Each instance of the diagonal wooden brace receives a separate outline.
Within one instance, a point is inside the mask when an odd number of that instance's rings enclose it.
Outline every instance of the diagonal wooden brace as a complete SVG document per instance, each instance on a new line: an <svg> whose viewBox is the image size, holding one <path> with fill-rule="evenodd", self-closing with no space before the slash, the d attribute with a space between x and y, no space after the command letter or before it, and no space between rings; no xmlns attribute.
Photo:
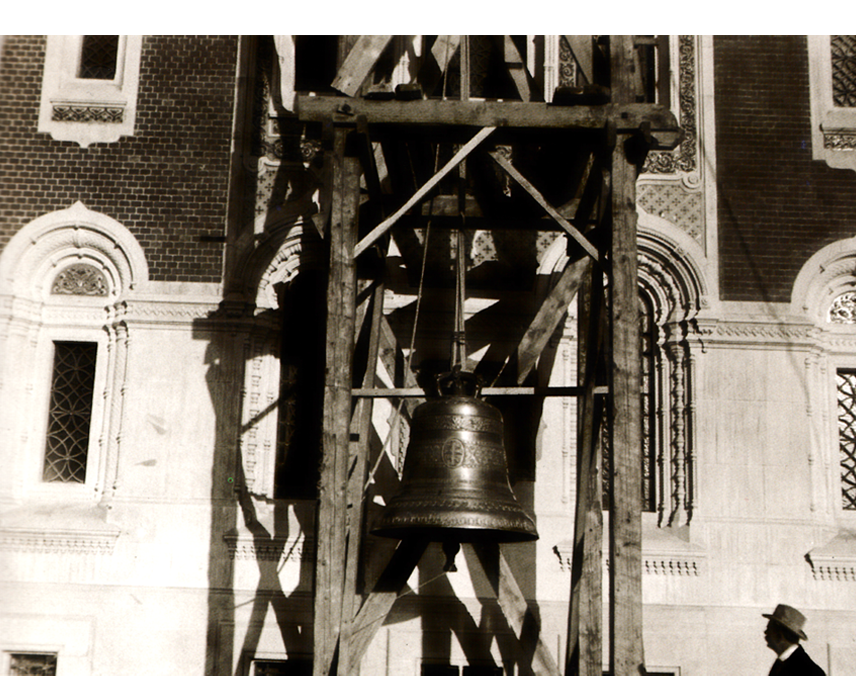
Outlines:
<svg viewBox="0 0 856 692"><path fill-rule="evenodd" d="M599 261L600 257L597 248L576 228L567 221L540 193L513 165L497 152L489 152L490 156L528 193L534 198L561 227L569 236L582 246L585 250L595 261Z"/></svg>
<svg viewBox="0 0 856 692"><path fill-rule="evenodd" d="M361 239L355 247L355 257L360 255L399 220L405 214L431 191L446 175L457 167L459 163L463 160L497 128L491 126L483 128L469 141L399 209Z"/></svg>

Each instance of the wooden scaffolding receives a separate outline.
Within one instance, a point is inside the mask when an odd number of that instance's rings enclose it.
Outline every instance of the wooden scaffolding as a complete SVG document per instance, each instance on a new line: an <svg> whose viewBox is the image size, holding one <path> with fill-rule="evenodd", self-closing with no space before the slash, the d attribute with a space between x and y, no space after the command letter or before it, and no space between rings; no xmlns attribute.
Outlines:
<svg viewBox="0 0 856 692"><path fill-rule="evenodd" d="M612 675L632 675L644 673L642 634L640 337L639 332L635 182L649 149L673 149L681 140L677 121L667 106L644 101L640 51L656 43L652 36L566 36L583 85L558 91L550 104L540 100L513 37L494 37L503 44L506 67L521 97L513 101L426 98L426 85L402 87L390 98L374 98L364 87L392 36L342 37L335 88L341 95L295 94L294 112L303 123L321 123L327 174L315 222L329 246L325 386L314 595L314 675L359 675L360 661L427 546L423 541L404 540L396 547L376 584L364 593L357 587L364 530L364 495L373 398L422 394L412 378L397 390L377 389L375 371L381 342L393 339L383 311L383 274L373 270L384 257L389 229L416 213L441 182L471 157L487 156L536 203L529 228L560 228L568 237L569 261L516 348L517 386L503 393L532 394L523 384L575 295L579 295L579 386L542 394L576 395L578 402L578 472L566 662L557 663L540 640L526 643L534 674L600 675L602 664L602 526L600 476L597 465L602 412L607 414L611 464L609 520L609 662ZM573 133L583 142L578 161L568 161L576 190L572 206L559 210L539 189L539 182L522 173L512 157L501 155L495 145L519 147L535 141L543 145ZM418 147L444 147L450 158L420 185L384 192L377 169L376 145L382 146L391 174L399 142ZM498 545L475 545L476 552L513 633L531 638L529 607ZM457 49L466 60L466 37L436 38L434 56L444 47L439 73L449 65L448 54ZM356 356L355 344L360 334L370 335ZM466 70L461 70L461 92L466 95ZM514 220L525 233L526 220Z"/></svg>

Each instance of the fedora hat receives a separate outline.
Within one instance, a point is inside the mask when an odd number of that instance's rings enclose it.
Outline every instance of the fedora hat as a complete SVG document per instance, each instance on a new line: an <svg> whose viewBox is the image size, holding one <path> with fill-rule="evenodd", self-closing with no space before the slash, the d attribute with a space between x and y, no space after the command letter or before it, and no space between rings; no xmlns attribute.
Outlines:
<svg viewBox="0 0 856 692"><path fill-rule="evenodd" d="M793 607L783 604L778 604L772 614L763 614L764 617L774 621L796 634L802 639L807 640L807 636L803 631L806 621L806 617Z"/></svg>

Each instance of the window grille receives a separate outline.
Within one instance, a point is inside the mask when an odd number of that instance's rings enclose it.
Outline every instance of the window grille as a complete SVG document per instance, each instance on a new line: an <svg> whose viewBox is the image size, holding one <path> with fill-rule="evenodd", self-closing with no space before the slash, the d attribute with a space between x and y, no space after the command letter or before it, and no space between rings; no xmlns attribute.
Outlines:
<svg viewBox="0 0 856 692"><path fill-rule="evenodd" d="M837 375L838 408L839 451L841 474L842 506L843 510L856 510L856 370L838 370Z"/></svg>
<svg viewBox="0 0 856 692"><path fill-rule="evenodd" d="M117 60L119 44L119 36L101 35L89 35L83 36L78 74L79 79L113 80L116 74Z"/></svg>
<svg viewBox="0 0 856 692"><path fill-rule="evenodd" d="M832 72L832 86L833 102L836 107L856 107L856 36L836 35L830 37Z"/></svg>
<svg viewBox="0 0 856 692"><path fill-rule="evenodd" d="M89 342L60 342L55 342L55 349L44 466L42 480L48 482L85 483L94 387L97 344Z"/></svg>
<svg viewBox="0 0 856 692"><path fill-rule="evenodd" d="M57 655L52 653L10 653L9 676L56 676L57 659Z"/></svg>

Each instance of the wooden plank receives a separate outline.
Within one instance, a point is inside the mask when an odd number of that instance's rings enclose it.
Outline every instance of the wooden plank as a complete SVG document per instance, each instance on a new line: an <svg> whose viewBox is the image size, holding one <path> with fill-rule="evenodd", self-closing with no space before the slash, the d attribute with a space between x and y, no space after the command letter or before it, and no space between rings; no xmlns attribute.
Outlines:
<svg viewBox="0 0 856 692"><path fill-rule="evenodd" d="M522 100L528 102L533 100L532 90L530 84L530 76L525 64L518 51L510 35L505 35L502 37L503 43L503 52L506 67Z"/></svg>
<svg viewBox="0 0 856 692"><path fill-rule="evenodd" d="M641 412L640 389L641 368L637 268L636 166L626 159L624 148L628 135L618 134L612 162L612 230L610 286L611 298L611 359L609 368L612 412L610 430L611 434L612 492L609 520L610 580L610 666L613 675L640 675L644 669L642 639L641 470ZM610 39L610 64L613 100L631 100L635 93L633 37L613 35Z"/></svg>
<svg viewBox="0 0 856 692"><path fill-rule="evenodd" d="M361 660L374 637L386 618L428 546L428 542L420 540L403 540L398 546L390 561L367 598L363 603L354 621L350 641L351 652L350 657L350 668L343 674L350 675L356 674L355 664Z"/></svg>
<svg viewBox="0 0 856 692"><path fill-rule="evenodd" d="M578 304L578 370L585 392L579 401L577 460L577 479L569 618L565 670L566 675L601 675L603 662L602 649L602 484L599 464L600 430L603 408L603 398L596 396L596 381L604 331L603 280L601 272L595 265L584 279L580 290Z"/></svg>
<svg viewBox="0 0 856 692"><path fill-rule="evenodd" d="M358 160L345 154L345 132L337 128L334 137L333 201L331 206L329 271L327 297L326 366L322 435L323 455L320 474L316 548L314 609L314 675L330 675L341 625L346 546L346 514L351 405L353 343L355 306L355 265L353 249L356 240L360 169Z"/></svg>
<svg viewBox="0 0 856 692"><path fill-rule="evenodd" d="M561 674L547 644L541 639L541 628L536 616L529 606L515 578L510 566L501 551L499 544L473 543L472 547L497 597L497 601L508 623L524 650L532 656L531 667L534 674L556 676Z"/></svg>
<svg viewBox="0 0 856 692"><path fill-rule="evenodd" d="M658 147L672 148L679 143L680 130L675 116L665 105L640 103L612 104L593 106L563 106L534 102L525 103L510 101L463 101L432 99L413 101L379 101L342 97L304 94L298 93L296 100L296 110L300 120L322 122L330 119L338 123L355 123L357 115L365 115L370 124L403 124L439 126L531 128L553 129L558 128L603 129L608 121L614 122L618 131L636 131L643 122L649 122Z"/></svg>
<svg viewBox="0 0 856 692"><path fill-rule="evenodd" d="M392 39L392 35L364 35L359 37L342 64L331 86L337 90L352 97L356 95L365 80L374 67L383 51Z"/></svg>
<svg viewBox="0 0 856 692"><path fill-rule="evenodd" d="M578 290L581 280L592 264L590 258L584 257L574 262L568 262L556 284L543 302L531 324L524 335L517 349L518 374L517 379L518 385L522 385L537 362L538 358L563 317L567 314L567 310Z"/></svg>
<svg viewBox="0 0 856 692"><path fill-rule="evenodd" d="M357 243L354 256L359 256L389 229L405 214L423 198L430 190L462 161L482 142L494 131L495 127L485 127L480 130L467 144L460 148L452 158L436 173L399 209L376 227Z"/></svg>
<svg viewBox="0 0 856 692"><path fill-rule="evenodd" d="M358 433L356 456L348 481L348 538L343 600L343 629L340 640L338 669L347 674L359 674L360 659L355 658L351 641L359 572L359 561L362 556L362 537L364 510L364 492L372 424L372 399L365 399L358 403L351 428ZM371 316L371 329L366 368L362 385L367 386L375 381L383 310L384 285L378 282L373 290Z"/></svg>
<svg viewBox="0 0 856 692"><path fill-rule="evenodd" d="M540 193L510 162L497 152L488 152L491 156L535 201L539 203L569 236L581 246L595 261L599 261L599 252L585 236L561 215Z"/></svg>
<svg viewBox="0 0 856 692"><path fill-rule="evenodd" d="M454 55L457 51L461 42L461 35L438 35L431 49L431 53L437 63L441 73L445 72Z"/></svg>
<svg viewBox="0 0 856 692"><path fill-rule="evenodd" d="M590 35L563 35L568 43L579 70L587 84L593 84L593 37Z"/></svg>

